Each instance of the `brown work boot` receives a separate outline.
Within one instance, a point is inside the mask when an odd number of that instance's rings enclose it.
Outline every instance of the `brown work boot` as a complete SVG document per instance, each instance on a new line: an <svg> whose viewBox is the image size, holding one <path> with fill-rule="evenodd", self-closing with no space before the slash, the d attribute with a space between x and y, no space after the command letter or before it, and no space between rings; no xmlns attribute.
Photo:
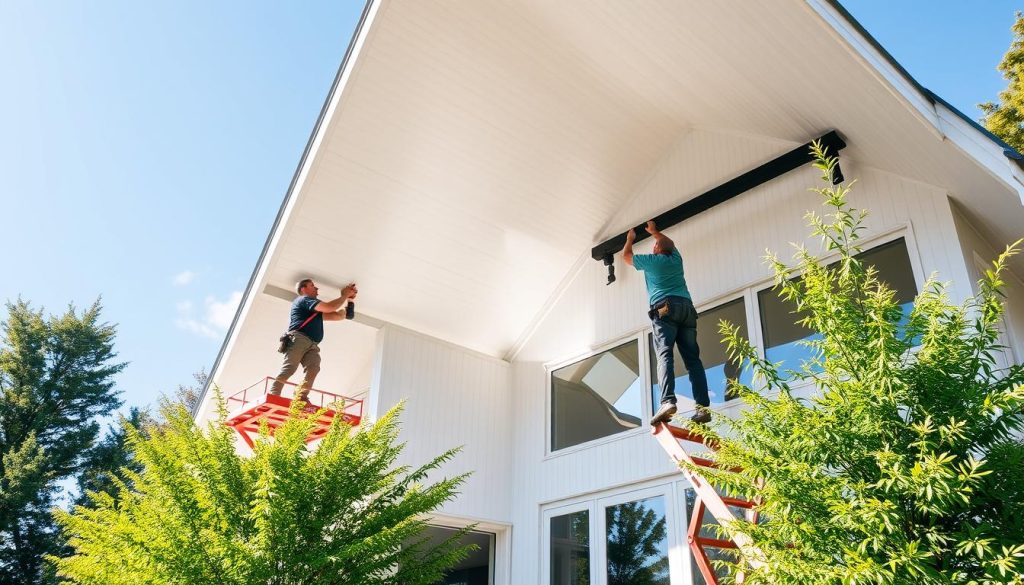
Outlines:
<svg viewBox="0 0 1024 585"><path fill-rule="evenodd" d="M666 402L661 404L659 408L651 419L650 421L651 427L661 423L667 423L671 421L672 417L677 411L676 403Z"/></svg>
<svg viewBox="0 0 1024 585"><path fill-rule="evenodd" d="M689 420L694 423L703 424L709 423L712 418L711 410L706 407L701 406L697 406L695 414Z"/></svg>

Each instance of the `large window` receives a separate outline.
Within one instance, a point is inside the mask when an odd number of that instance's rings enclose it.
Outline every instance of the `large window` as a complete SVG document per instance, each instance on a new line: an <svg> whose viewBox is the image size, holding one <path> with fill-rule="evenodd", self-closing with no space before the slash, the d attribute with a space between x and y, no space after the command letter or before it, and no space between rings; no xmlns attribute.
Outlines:
<svg viewBox="0 0 1024 585"><path fill-rule="evenodd" d="M770 288L758 291L758 300L765 355L770 362L781 362L784 369L798 369L802 363L814 357L811 348L802 343L820 338L820 334L797 323L800 318L796 311L795 305L781 298L775 289ZM905 240L901 238L866 251L857 256L865 266L874 266L878 272L878 278L895 291L897 302L901 305L905 317L909 315L917 289Z"/></svg>
<svg viewBox="0 0 1024 585"><path fill-rule="evenodd" d="M697 332L697 340L708 383L710 401L712 405L723 404L738 397L728 391L730 379L749 385L752 379L752 375L749 369L742 369L739 363L729 359L726 346L719 331L719 321L725 320L740 328L741 337L749 339L745 304L742 297L699 313ZM682 411L693 407L689 375L677 346L674 350L675 392ZM661 389L658 379L657 360L651 336L648 337L650 372L651 378L652 410L660 405Z"/></svg>
<svg viewBox="0 0 1024 585"><path fill-rule="evenodd" d="M631 341L553 371L551 375L551 411L552 415L551 450L554 451L635 428L641 425L642 401L638 340Z"/></svg>
<svg viewBox="0 0 1024 585"><path fill-rule="evenodd" d="M592 497L569 505L549 509L542 514L547 532L542 543L544 562L542 585L671 585L673 576L680 583L686 566L683 554L685 544L680 532L686 526L682 500L676 498L677 490L683 489L683 481Z"/></svg>

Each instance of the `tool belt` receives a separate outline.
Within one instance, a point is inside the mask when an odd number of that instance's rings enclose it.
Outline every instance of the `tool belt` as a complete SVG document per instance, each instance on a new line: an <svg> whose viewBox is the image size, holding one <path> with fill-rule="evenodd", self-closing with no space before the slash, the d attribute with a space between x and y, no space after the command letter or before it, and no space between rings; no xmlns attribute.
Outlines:
<svg viewBox="0 0 1024 585"><path fill-rule="evenodd" d="M318 313L315 310L299 327L298 329L289 331L279 337L279 345L277 351L282 354L286 353L294 342L294 336L310 322L315 318Z"/></svg>
<svg viewBox="0 0 1024 585"><path fill-rule="evenodd" d="M669 303L667 300L663 300L655 305L655 306L648 311L648 315L651 320L664 317L668 314L669 310Z"/></svg>

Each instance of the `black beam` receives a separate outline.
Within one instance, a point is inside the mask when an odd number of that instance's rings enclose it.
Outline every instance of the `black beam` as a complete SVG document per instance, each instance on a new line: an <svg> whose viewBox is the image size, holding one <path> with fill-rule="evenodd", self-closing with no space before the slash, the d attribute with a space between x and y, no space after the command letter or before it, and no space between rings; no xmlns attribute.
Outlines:
<svg viewBox="0 0 1024 585"><path fill-rule="evenodd" d="M659 230L664 230L728 200L814 160L811 150L811 141L729 181L653 218ZM603 242L592 248L592 258L610 264L609 259L625 247L626 231ZM847 145L835 131L831 131L817 139L830 156L837 156L839 151ZM634 228L636 232L636 241L640 241L650 236L645 230L646 222ZM837 172L837 179L841 181L841 174ZM610 277L609 284L615 278Z"/></svg>

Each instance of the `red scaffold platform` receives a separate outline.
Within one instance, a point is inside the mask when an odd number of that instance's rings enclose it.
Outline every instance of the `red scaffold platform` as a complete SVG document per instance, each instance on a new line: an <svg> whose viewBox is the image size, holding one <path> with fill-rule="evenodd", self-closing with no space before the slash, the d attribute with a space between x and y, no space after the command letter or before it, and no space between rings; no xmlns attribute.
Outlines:
<svg viewBox="0 0 1024 585"><path fill-rule="evenodd" d="M762 556L748 535L734 531L731 540L712 538L701 535L705 511L709 512L722 526L736 519L731 508L742 509L747 521L757 524L759 517L755 502L720 494L718 490L700 474L690 468L680 465L680 469L690 482L697 496L689 524L687 538L690 550L706 583L716 585L720 582L705 549L744 549L748 559ZM714 462L706 458L690 454L682 445L687 442L715 450L718 446L712 441L706 441L704 437L687 429L661 423L652 427L652 433L677 465L684 461L692 465L708 468L718 468ZM741 572L736 579L737 584L746 580ZM750 561L755 567L761 563ZM734 472L739 470L729 469Z"/></svg>
<svg viewBox="0 0 1024 585"><path fill-rule="evenodd" d="M258 434L262 420L266 422L271 434L288 418L296 385L287 381L282 395L268 394L275 378L267 377L227 398L228 418L225 423L236 430L250 448L254 448L254 439ZM307 443L320 439L327 433L332 422L339 415L344 422L352 426L357 426L361 421L364 401L311 388L307 397L307 402L302 411L309 414L320 411L314 430L306 439Z"/></svg>

